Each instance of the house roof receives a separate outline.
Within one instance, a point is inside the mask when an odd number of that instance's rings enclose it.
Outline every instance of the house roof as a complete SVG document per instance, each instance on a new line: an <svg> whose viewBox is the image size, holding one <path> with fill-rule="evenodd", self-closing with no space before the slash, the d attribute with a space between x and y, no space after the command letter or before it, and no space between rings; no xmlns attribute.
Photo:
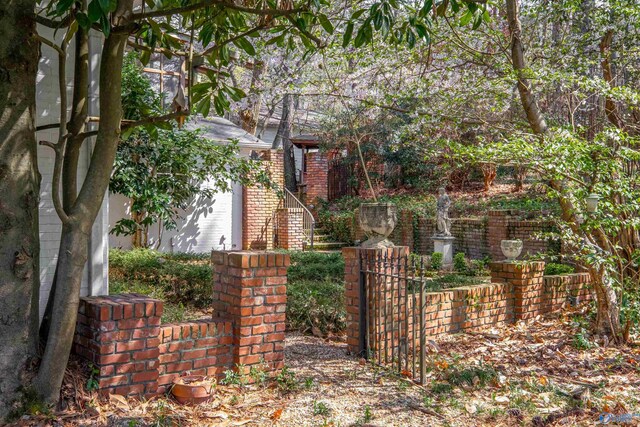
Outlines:
<svg viewBox="0 0 640 427"><path fill-rule="evenodd" d="M215 143L220 144L228 143L231 139L237 139L241 148L260 149L270 149L272 145L264 141L247 132L243 129L230 121L221 117L209 117L205 118L199 116L189 122L184 126L191 130L200 129L203 137L208 139Z"/></svg>
<svg viewBox="0 0 640 427"><path fill-rule="evenodd" d="M312 149L315 148L319 148L321 140L319 136L314 134L304 134L290 137L291 143L295 146L299 148L308 148Z"/></svg>

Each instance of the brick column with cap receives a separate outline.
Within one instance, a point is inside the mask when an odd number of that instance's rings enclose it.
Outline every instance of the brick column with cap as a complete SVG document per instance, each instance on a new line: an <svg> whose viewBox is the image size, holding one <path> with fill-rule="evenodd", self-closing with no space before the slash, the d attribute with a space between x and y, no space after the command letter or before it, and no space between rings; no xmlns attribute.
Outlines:
<svg viewBox="0 0 640 427"><path fill-rule="evenodd" d="M229 317L233 324L234 348L233 353L234 363L244 365L248 372L251 365L266 364L273 372L284 367L284 337L285 325L287 269L290 263L290 255L263 252L245 251L234 252L214 251L211 256L214 269L214 316Z"/></svg>
<svg viewBox="0 0 640 427"><path fill-rule="evenodd" d="M515 320L524 320L533 318L544 313L546 306L544 299L544 282L543 277L544 273L545 263L541 261L530 261L526 262L494 262L490 264L491 276L492 283L508 283L513 286L514 296L514 308Z"/></svg>

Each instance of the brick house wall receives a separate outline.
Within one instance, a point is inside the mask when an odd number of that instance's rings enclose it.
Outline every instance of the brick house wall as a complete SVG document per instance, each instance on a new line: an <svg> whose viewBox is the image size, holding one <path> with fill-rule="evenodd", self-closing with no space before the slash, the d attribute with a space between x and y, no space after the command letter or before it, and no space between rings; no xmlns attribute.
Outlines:
<svg viewBox="0 0 640 427"><path fill-rule="evenodd" d="M274 213L280 203L280 199L275 191L267 189L260 185L243 187L243 210L242 233L242 247L246 250L269 250L274 248ZM284 173L283 150L265 150L261 156L275 184L280 188L284 188Z"/></svg>
<svg viewBox="0 0 640 427"><path fill-rule="evenodd" d="M305 198L304 202L308 205L317 203L316 199L328 200L328 171L329 165L326 153L318 151L305 153L305 160L306 170L304 173L304 181L306 184Z"/></svg>
<svg viewBox="0 0 640 427"><path fill-rule="evenodd" d="M284 365L284 335L286 316L286 273L290 255L261 252L212 252L214 308L214 317L197 321L168 324L161 324L163 301L136 294L81 298L74 342L74 353L93 364L98 371L94 377L98 383L98 390L101 395L113 394L150 396L167 391L175 378L187 374L212 376L220 379L225 371L244 364L247 373L251 366L258 365L269 373L277 373Z"/></svg>

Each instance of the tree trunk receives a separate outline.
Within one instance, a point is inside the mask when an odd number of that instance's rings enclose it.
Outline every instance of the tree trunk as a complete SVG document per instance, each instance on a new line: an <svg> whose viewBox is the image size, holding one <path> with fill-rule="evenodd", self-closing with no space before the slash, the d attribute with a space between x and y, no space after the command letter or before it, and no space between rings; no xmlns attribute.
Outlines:
<svg viewBox="0 0 640 427"><path fill-rule="evenodd" d="M610 276L604 271L597 271L591 268L590 273L596 295L597 310L596 325L596 332L610 336L612 336L617 339L621 338L620 311L616 293L613 288L613 284Z"/></svg>
<svg viewBox="0 0 640 427"><path fill-rule="evenodd" d="M0 193L2 197L0 201L0 420L6 416L18 394L18 389L22 384L21 378L27 359L36 353L38 318L39 278L39 255L38 210L40 176L37 167L37 149L35 137L35 84L39 53L39 44L35 37L35 0L5 0L0 3Z"/></svg>
<svg viewBox="0 0 640 427"><path fill-rule="evenodd" d="M87 173L79 193L63 224L57 267L57 286L53 304L51 324L47 344L34 385L43 400L53 403L58 401L59 393L72 345L76 322L82 276L87 257L91 228L100 209L108 186L116 154L120 133L120 125L122 117L121 96L121 78L124 50L128 36L126 33L112 33L105 40L102 51L100 69L100 123L95 145ZM116 26L130 18L132 11L132 0L120 0L112 20ZM75 60L88 60L87 56Z"/></svg>
<svg viewBox="0 0 640 427"><path fill-rule="evenodd" d="M276 136L272 145L272 149L278 149L282 145L284 152L284 169L285 185L288 190L295 193L297 190L297 180L293 144L291 143L290 136L294 113L292 112L293 98L292 94L285 94L283 98L283 103L281 119Z"/></svg>
<svg viewBox="0 0 640 427"><path fill-rule="evenodd" d="M543 116L530 89L530 83L526 77L527 67L524 55L524 50L521 40L521 27L519 19L519 13L518 0L506 0L507 16L511 39L512 64L518 78L518 89L520 93L521 101L527 117L528 122L534 133L543 136L548 129ZM609 333L617 342L622 336L622 331L619 322L619 303L612 285L611 279L605 272L599 273L591 269L591 275L594 280L597 302L597 318L596 329L601 332ZM579 232L576 222L575 214L576 210L568 199L559 196L558 200L561 207L563 220L571 225L575 232ZM561 182L552 179L548 184L562 195L563 186ZM583 232L581 237L586 239Z"/></svg>
<svg viewBox="0 0 640 427"><path fill-rule="evenodd" d="M511 56L514 70L518 77L517 86L521 101L528 121L534 132L538 134L544 134L547 130L547 124L538 106L534 95L531 88L531 83L527 76L527 67L524 55L524 50L521 39L522 28L519 18L519 7L518 0L506 0L507 16L511 39Z"/></svg>
<svg viewBox="0 0 640 427"><path fill-rule="evenodd" d="M247 106L239 112L241 123L241 127L250 134L255 135L257 128L262 98L261 89L260 87L263 75L266 70L266 64L262 61L256 59L253 65L251 84L250 90L247 99Z"/></svg>
<svg viewBox="0 0 640 427"><path fill-rule="evenodd" d="M76 58L74 66L74 86L71 114L67 128L69 135L63 162L62 177L62 198L63 208L68 214L75 202L78 189L77 177L79 158L84 138L81 134L85 129L85 125L88 114L89 62L89 43L88 32L79 26L75 39L75 52ZM49 293L43 318L40 327L40 339L45 346L48 337L58 276L56 267L51 288Z"/></svg>

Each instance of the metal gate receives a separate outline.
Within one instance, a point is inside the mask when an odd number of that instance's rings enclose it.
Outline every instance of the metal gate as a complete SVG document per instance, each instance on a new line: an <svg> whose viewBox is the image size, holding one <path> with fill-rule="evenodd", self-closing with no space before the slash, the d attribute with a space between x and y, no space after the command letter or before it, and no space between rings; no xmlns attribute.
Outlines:
<svg viewBox="0 0 640 427"><path fill-rule="evenodd" d="M426 266L422 258L414 258L396 251L374 252L360 251L360 346L361 354L379 364L393 368L399 373L422 384L426 376L426 312L425 308L426 279L423 274Z"/></svg>

